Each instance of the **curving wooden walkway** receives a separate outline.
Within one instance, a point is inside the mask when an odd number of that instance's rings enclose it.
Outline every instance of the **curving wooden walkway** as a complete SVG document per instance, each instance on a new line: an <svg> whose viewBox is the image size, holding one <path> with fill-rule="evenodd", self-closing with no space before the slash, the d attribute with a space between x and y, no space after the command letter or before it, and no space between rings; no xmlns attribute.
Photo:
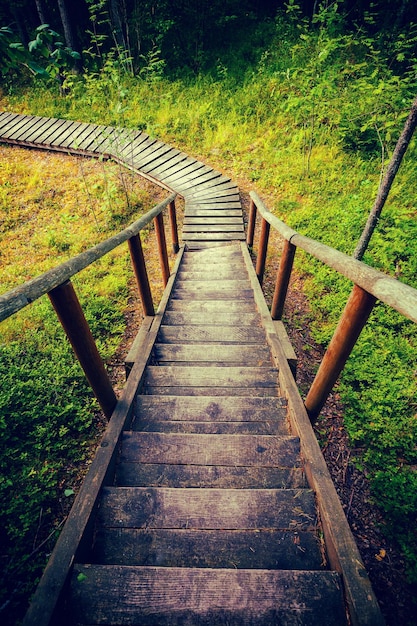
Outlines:
<svg viewBox="0 0 417 626"><path fill-rule="evenodd" d="M176 192L185 199L185 211L183 229L183 242L191 242L245 240L241 203L237 186L227 177L180 151L160 141L151 138L145 133L136 131L43 117L21 115L3 112L0 116L0 139L8 143L90 156L103 156L119 162L165 188Z"/></svg>
<svg viewBox="0 0 417 626"><path fill-rule="evenodd" d="M127 359L130 373L127 383L129 407L116 410L26 617L25 625L59 624L203 626L381 625L383 620L290 370L294 357L281 323L272 321L245 245L242 212L237 186L221 174L143 133L74 122L0 113L0 141L88 155L106 155L185 197L184 241L157 315L146 320Z"/></svg>

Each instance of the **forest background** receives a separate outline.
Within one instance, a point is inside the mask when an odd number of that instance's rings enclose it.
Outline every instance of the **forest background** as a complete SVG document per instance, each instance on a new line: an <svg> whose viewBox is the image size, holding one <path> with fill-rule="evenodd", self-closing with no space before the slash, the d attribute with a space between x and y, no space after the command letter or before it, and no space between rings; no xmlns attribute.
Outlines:
<svg viewBox="0 0 417 626"><path fill-rule="evenodd" d="M209 163L231 176L245 190L255 188L275 214L300 232L352 255L384 172L417 90L417 31L412 0L277 1L267 0L96 0L3 0L0 9L1 110L141 129ZM100 427L97 409L47 303L42 302L2 325L0 372L0 516L5 521L1 539L2 571L0 608L4 615L20 616L61 523L54 502L71 502L79 464L86 465L91 442ZM417 375L415 326L383 305L377 306L339 382L338 390L344 406L344 423L351 445L350 461L369 478L373 503L383 514L383 535L401 546L409 585L417 584ZM128 186L118 171L102 171L103 182L78 169L78 178L87 189L84 214L41 191L34 202L56 210L55 221L35 234L34 243L54 263L75 254L81 236L87 244L115 232L149 207L144 193ZM416 146L413 139L363 261L417 288ZM298 255L296 268L311 309L297 320L301 327L308 323L315 343L327 346L351 284L305 256ZM87 314L105 359L111 361L124 328L128 298L126 262L112 258L113 279L101 282L100 293L90 297L93 277L87 276L81 283ZM20 268L6 246L26 219L11 203L22 170L5 157L0 164L1 258L8 271L0 275L2 293L25 279L29 270ZM36 188L46 183L40 170L28 185ZM45 261L39 259L36 273L46 268ZM316 429L319 439L324 432L319 421ZM389 561L382 548L378 559Z"/></svg>

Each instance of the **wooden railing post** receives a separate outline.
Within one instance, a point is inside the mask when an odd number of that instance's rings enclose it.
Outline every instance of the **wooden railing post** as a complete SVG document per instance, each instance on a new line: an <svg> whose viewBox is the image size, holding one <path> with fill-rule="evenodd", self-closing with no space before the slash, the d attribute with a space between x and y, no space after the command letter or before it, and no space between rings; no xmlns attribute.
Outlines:
<svg viewBox="0 0 417 626"><path fill-rule="evenodd" d="M177 254L179 250L179 244L178 231L176 213L175 200L169 203L168 211L170 222L173 253Z"/></svg>
<svg viewBox="0 0 417 626"><path fill-rule="evenodd" d="M264 219L262 219L258 253L256 267L256 272L260 285L262 285L263 281L265 266L269 236L270 228L270 224Z"/></svg>
<svg viewBox="0 0 417 626"><path fill-rule="evenodd" d="M254 240L255 226L256 222L257 208L255 203L253 199L251 199L250 204L248 224L247 231L247 237L246 241L247 245L250 250L253 248Z"/></svg>
<svg viewBox="0 0 417 626"><path fill-rule="evenodd" d="M143 253L143 250L139 233L128 240L128 244L132 263L139 291L143 309L144 316L153 316L155 313L151 291Z"/></svg>
<svg viewBox="0 0 417 626"><path fill-rule="evenodd" d="M280 320L282 317L291 274L296 250L296 246L284 239L284 244L277 275L274 294L271 309L271 316L273 320Z"/></svg>
<svg viewBox="0 0 417 626"><path fill-rule="evenodd" d="M116 396L103 362L100 356L90 329L72 284L69 280L51 290L48 295L78 359L98 401L106 417L110 419L117 402Z"/></svg>
<svg viewBox="0 0 417 626"><path fill-rule="evenodd" d="M316 419L325 403L357 340L370 315L376 301L375 297L355 284L330 343L305 401L305 406L312 422Z"/></svg>
<svg viewBox="0 0 417 626"><path fill-rule="evenodd" d="M161 211L154 219L154 223L158 246L161 269L163 277L164 286L166 286L168 282L170 274L165 233L164 227L163 216Z"/></svg>

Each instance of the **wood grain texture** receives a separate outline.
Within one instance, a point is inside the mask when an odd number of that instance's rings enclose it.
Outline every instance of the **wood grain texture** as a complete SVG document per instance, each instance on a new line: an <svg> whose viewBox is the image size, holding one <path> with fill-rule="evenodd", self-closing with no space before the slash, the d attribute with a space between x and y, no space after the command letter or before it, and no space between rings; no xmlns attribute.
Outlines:
<svg viewBox="0 0 417 626"><path fill-rule="evenodd" d="M170 420L183 420L216 422L221 421L252 421L269 419L286 420L286 405L284 400L278 397L268 398L255 398L248 396L240 398L228 397L219 398L215 396L199 398L195 397L153 397L138 395L135 402L134 413L137 418L142 417L147 419Z"/></svg>
<svg viewBox="0 0 417 626"><path fill-rule="evenodd" d="M287 570L245 570L197 568L169 568L78 565L74 570L72 582L72 601L78 608L74 616L77 623L92 624L118 624L122 626L225 626L324 626L344 626L346 622L339 575L333 572L311 572Z"/></svg>
<svg viewBox="0 0 417 626"><path fill-rule="evenodd" d="M158 337L158 342L173 343L201 343L218 342L237 344L257 344L261 342L265 342L265 330L259 326L208 326L210 325L202 326L195 325L183 326L171 326L163 325L160 330Z"/></svg>
<svg viewBox="0 0 417 626"><path fill-rule="evenodd" d="M170 567L194 567L254 569L317 570L324 569L320 542L314 531L273 530L239 531L224 530L216 531L210 530L118 529L110 528L101 528L96 537L92 562L106 564L117 564L122 553L124 565L140 565Z"/></svg>
<svg viewBox="0 0 417 626"><path fill-rule="evenodd" d="M161 365L168 362L174 362L178 364L189 365L197 365L201 362L210 363L214 363L218 366L238 365L242 367L250 363L257 367L263 367L272 365L270 354L265 346L256 346L247 344L229 345L225 348L224 344L213 343L191 344L181 344L179 342L168 344L157 343L153 351L151 363Z"/></svg>
<svg viewBox="0 0 417 626"><path fill-rule="evenodd" d="M213 489L191 488L181 490L173 488L103 487L101 505L98 511L98 520L101 525L119 528L210 529L208 530L274 529L310 530L314 528L317 522L313 492L306 489L285 489L281 490L269 489Z"/></svg>
<svg viewBox="0 0 417 626"><path fill-rule="evenodd" d="M187 488L191 486L197 488L205 488L264 489L289 489L303 488L307 486L304 472L301 467L287 468L246 466L206 466L167 464L152 464L120 462L117 467L115 485L126 486Z"/></svg>
<svg viewBox="0 0 417 626"><path fill-rule="evenodd" d="M122 449L120 458L121 462L144 463L160 463L211 466L219 465L236 467L245 466L292 468L301 466L299 455L299 438L286 435L279 436L271 435L224 435L220 436L208 434L151 433L126 431L122 439Z"/></svg>

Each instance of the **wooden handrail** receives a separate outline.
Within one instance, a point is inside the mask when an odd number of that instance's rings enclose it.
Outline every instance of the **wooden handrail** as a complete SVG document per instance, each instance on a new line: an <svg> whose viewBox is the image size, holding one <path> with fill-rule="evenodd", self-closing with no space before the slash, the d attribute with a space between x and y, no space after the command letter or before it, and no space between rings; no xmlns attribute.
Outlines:
<svg viewBox="0 0 417 626"><path fill-rule="evenodd" d="M270 213L256 193L251 191L250 195L262 217L285 239L295 246L307 252L341 274L372 295L409 319L417 323L417 290L383 273L348 255L308 237L301 235Z"/></svg>
<svg viewBox="0 0 417 626"><path fill-rule="evenodd" d="M417 290L333 248L300 234L270 213L256 193L251 191L250 224L247 241L249 247L253 246L257 210L262 215L257 268L262 267L262 273L257 272L261 285L266 254L265 236L266 224L271 226L284 238L284 245L278 270L271 311L271 319L281 319L292 270L294 257L297 247L310 254L354 283L354 287L305 401L305 407L312 422L316 419L325 403L330 392L345 364L367 320L377 299L383 302L417 324Z"/></svg>
<svg viewBox="0 0 417 626"><path fill-rule="evenodd" d="M155 312L139 232L154 219L164 284L168 282L170 273L162 212L165 207L170 206L171 232L176 234L175 193L170 196L124 230L51 270L0 296L0 321L4 320L45 294L48 295L84 372L106 417L110 418L117 404L117 400L108 375L72 284L70 278L123 243L127 241L145 316L153 316ZM173 242L174 250L178 245L178 236Z"/></svg>
<svg viewBox="0 0 417 626"><path fill-rule="evenodd" d="M137 234L148 224L163 211L165 207L175 200L176 194L171 194L168 198L157 205L147 213L122 231L82 253L72 258L58 266L0 296L0 321L4 320L61 284L85 268Z"/></svg>

